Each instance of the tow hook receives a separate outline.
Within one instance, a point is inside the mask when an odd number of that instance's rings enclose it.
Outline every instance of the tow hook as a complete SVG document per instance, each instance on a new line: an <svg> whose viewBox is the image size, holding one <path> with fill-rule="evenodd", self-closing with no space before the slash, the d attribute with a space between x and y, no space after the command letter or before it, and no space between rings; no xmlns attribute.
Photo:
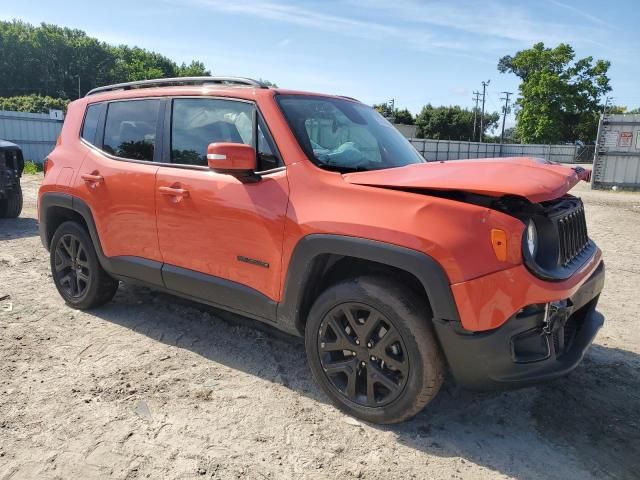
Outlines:
<svg viewBox="0 0 640 480"><path fill-rule="evenodd" d="M561 300L559 301L550 302L545 305L545 313L543 321L543 326L541 335L551 335L556 328L562 327L571 313L571 305L569 300Z"/></svg>

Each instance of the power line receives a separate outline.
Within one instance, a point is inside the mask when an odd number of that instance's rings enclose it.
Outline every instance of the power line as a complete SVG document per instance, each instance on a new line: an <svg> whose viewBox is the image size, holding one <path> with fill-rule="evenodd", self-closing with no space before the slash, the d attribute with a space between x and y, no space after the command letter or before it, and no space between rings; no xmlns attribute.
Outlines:
<svg viewBox="0 0 640 480"><path fill-rule="evenodd" d="M506 117L509 110L509 99L510 95L513 95L513 92L508 92L504 91L506 92L500 92L505 95L505 97L500 99L505 101L505 106L504 104L503 111L502 128L501 133L500 144L502 144L504 139L505 123Z"/></svg>

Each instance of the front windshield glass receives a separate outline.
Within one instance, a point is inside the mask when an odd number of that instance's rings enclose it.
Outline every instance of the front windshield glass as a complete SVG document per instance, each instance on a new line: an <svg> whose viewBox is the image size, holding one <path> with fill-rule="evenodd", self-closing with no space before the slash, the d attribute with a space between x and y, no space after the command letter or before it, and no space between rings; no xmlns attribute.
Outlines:
<svg viewBox="0 0 640 480"><path fill-rule="evenodd" d="M311 161L322 168L337 171L342 173L390 168L426 162L413 147L408 140L374 109L353 101L327 97L292 95L277 95L277 100L297 140Z"/></svg>

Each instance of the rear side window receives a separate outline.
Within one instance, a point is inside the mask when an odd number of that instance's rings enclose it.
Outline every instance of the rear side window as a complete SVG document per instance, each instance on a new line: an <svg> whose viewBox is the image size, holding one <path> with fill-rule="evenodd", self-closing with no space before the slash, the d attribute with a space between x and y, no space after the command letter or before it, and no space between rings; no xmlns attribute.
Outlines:
<svg viewBox="0 0 640 480"><path fill-rule="evenodd" d="M114 102L109 104L106 118L103 145L103 151L122 158L138 160L153 161L156 139L156 128L160 104L160 100L151 99L149 100L139 100Z"/></svg>
<svg viewBox="0 0 640 480"><path fill-rule="evenodd" d="M89 143L95 146L96 142L96 136L98 127L98 123L104 106L101 102L100 104L92 104L87 107L82 130L81 137Z"/></svg>

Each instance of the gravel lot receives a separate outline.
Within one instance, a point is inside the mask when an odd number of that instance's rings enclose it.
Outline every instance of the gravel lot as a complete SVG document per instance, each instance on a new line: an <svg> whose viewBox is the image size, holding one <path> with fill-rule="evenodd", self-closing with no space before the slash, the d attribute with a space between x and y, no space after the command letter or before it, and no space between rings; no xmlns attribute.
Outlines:
<svg viewBox="0 0 640 480"><path fill-rule="evenodd" d="M585 199L590 233L604 251L608 278L599 306L607 321L584 363L568 377L547 385L506 393L470 394L447 384L437 399L414 420L397 426L383 427L360 423L334 409L311 379L301 342L229 314L142 288L122 285L113 302L92 312L77 312L65 306L51 281L47 255L38 238L35 205L40 176L24 177L25 207L21 219L0 221L0 297L11 295L0 303L0 479L45 478L362 478L567 479L640 478L640 329L637 321L640 304L640 194L590 191L586 183L574 189Z"/></svg>

